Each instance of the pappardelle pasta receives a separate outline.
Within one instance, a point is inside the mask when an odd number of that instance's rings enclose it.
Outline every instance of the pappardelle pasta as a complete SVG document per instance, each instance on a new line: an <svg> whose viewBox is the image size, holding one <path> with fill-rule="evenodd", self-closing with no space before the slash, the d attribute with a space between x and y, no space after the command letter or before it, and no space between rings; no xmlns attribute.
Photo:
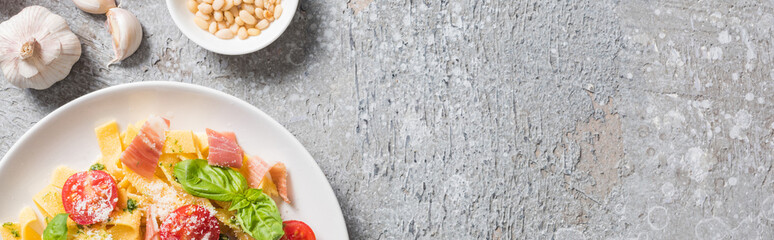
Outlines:
<svg viewBox="0 0 774 240"><path fill-rule="evenodd" d="M33 200L43 219L39 219L33 208L27 207L21 211L18 222L4 223L0 229L2 240L67 240L71 239L156 240L199 239L205 240L246 239L270 240L283 239L315 239L313 231L305 223L298 221L283 221L274 200L291 203L287 183L287 172L282 162L268 161L246 154L239 145L235 133L209 129L205 132L169 129L169 120L153 115L146 119L128 126L122 133L114 120L95 128L101 155L89 169L80 171L64 166L57 167L52 174L51 183L34 196Z"/></svg>

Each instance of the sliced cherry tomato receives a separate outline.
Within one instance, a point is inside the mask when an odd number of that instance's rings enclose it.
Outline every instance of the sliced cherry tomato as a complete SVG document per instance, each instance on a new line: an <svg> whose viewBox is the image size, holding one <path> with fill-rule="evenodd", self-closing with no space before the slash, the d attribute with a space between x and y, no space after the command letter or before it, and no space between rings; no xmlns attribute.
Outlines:
<svg viewBox="0 0 774 240"><path fill-rule="evenodd" d="M301 221L293 220L283 222L284 226L283 227L285 234L280 240L316 240L315 234L312 230L308 225Z"/></svg>
<svg viewBox="0 0 774 240"><path fill-rule="evenodd" d="M215 216L208 209L198 205L185 205L172 212L163 222L160 228L160 234L161 240L218 240L220 232L219 226L219 222Z"/></svg>
<svg viewBox="0 0 774 240"><path fill-rule="evenodd" d="M62 191L62 199L64 208L72 220L81 225L88 225L108 220L110 213L115 209L118 199L118 189L115 181L107 172L96 170L77 173L69 177L64 184Z"/></svg>

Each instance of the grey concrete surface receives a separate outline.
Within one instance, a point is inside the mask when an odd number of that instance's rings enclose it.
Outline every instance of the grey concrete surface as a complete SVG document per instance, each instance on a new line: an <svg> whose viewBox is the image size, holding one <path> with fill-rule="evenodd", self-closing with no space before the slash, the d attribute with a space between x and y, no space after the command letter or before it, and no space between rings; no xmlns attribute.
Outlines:
<svg viewBox="0 0 774 240"><path fill-rule="evenodd" d="M0 10L0 19L5 20L27 5L41 4L66 17L83 44L83 55L67 79L44 91L16 89L3 81L0 93L0 152L4 153L28 129L48 113L82 94L120 83L153 80L184 81L211 87L247 100L282 123L307 147L326 175L339 199L352 239L771 239L774 234L774 173L772 167L774 144L774 64L774 1L580 0L576 1L348 0L303 0L290 27L278 41L257 53L237 57L212 54L185 38L173 24L163 1L120 1L121 6L134 12L143 21L145 38L139 51L120 65L105 67L112 54L109 35L103 26L104 17L79 12L69 0L45 1L5 0Z"/></svg>

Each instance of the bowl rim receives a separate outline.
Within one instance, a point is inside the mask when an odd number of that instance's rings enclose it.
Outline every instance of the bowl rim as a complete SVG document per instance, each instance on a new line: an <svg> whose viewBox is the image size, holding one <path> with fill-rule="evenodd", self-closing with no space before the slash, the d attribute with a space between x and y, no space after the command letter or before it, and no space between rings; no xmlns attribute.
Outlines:
<svg viewBox="0 0 774 240"><path fill-rule="evenodd" d="M179 17L179 16L173 12L181 8L186 8L185 0L165 0L168 12L176 26L187 38L203 48L215 53L227 55L242 55L252 53L262 49L271 44L283 34L292 21L298 6L300 0L282 0L283 13L280 19L289 19L286 21L277 19L271 23L270 27L278 27L279 31L275 34L262 34L256 37L265 36L269 41L256 41L255 45L251 47L234 47L230 44L226 44L230 41L251 41L251 37L246 40L241 40L236 37L232 39L226 40L215 38L219 42L226 43L215 46L208 41L204 39L196 37L194 33L190 29L181 27L181 25L192 25L194 30L201 30L193 21L188 21ZM183 9L186 13L190 13L187 9Z"/></svg>

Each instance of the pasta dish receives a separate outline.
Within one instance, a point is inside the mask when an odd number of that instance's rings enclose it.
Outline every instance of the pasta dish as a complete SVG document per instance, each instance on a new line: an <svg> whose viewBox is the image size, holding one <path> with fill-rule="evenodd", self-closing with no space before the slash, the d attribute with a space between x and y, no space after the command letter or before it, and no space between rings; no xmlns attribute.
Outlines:
<svg viewBox="0 0 774 240"><path fill-rule="evenodd" d="M160 116L151 115L146 119L127 126L123 132L114 120L95 128L101 155L89 169L77 170L62 165L54 170L50 183L33 198L38 214L30 206L22 209L17 222L4 223L0 231L3 240L58 240L81 239L138 240L216 240L237 239L275 240L279 239L298 240L316 239L313 232L303 221L282 219L276 201L292 203L288 190L287 171L284 163L247 154L238 143L236 133L209 129L204 132L170 129L170 121Z"/></svg>

